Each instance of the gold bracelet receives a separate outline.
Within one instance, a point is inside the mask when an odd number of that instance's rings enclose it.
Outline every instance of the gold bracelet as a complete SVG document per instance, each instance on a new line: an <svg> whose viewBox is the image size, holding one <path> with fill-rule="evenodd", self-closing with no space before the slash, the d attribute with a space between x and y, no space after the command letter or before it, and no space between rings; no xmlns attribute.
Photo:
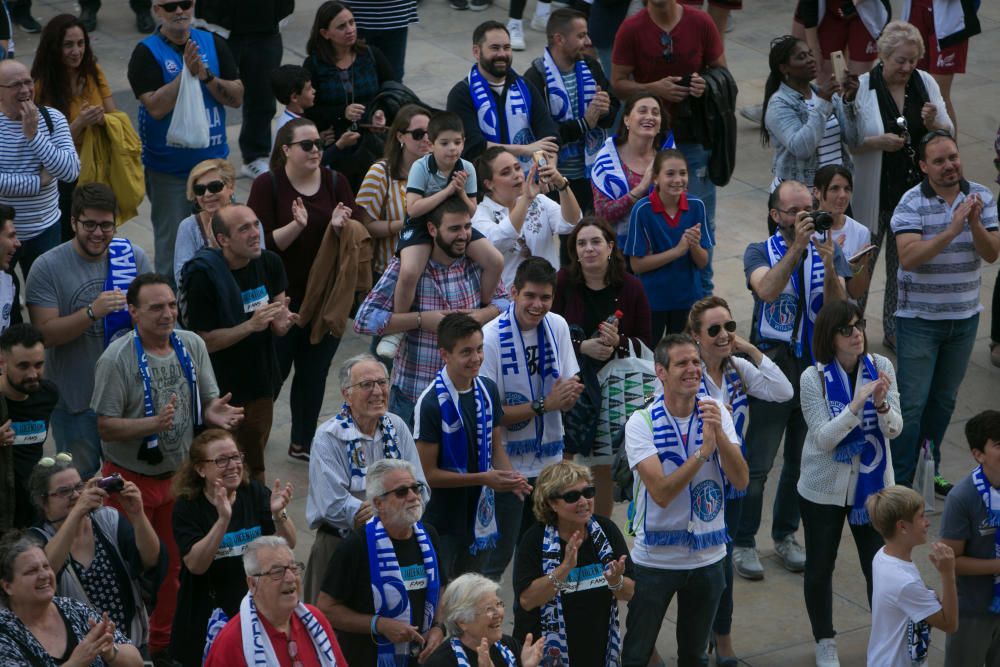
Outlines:
<svg viewBox="0 0 1000 667"><path fill-rule="evenodd" d="M422 317L420 312L419 311L415 314L417 314L417 323L416 327L419 331L420 330L422 325Z"/></svg>

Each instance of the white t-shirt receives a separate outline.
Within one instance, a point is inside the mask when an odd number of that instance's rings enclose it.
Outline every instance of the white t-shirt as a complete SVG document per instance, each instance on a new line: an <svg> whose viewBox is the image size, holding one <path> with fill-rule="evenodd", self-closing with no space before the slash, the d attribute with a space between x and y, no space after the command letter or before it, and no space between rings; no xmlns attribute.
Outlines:
<svg viewBox="0 0 1000 667"><path fill-rule="evenodd" d="M633 562L646 567L671 570L690 570L713 564L726 556L726 546L722 544L695 551L685 546L646 545L643 521L635 521L635 540L630 554ZM626 423L624 441L629 464L638 479L637 465L648 458L658 456L649 425L637 411ZM713 398L719 405L723 430L731 443L739 444L740 440L736 433L732 418L722 402ZM646 493L642 484L636 494L635 517L646 516L645 502L653 502ZM682 434L688 433L691 415L683 419L675 417L677 427ZM690 504L689 493L682 491L671 503ZM697 447L697 441L692 437L687 443L687 455L692 456Z"/></svg>
<svg viewBox="0 0 1000 667"><path fill-rule="evenodd" d="M933 590L927 589L915 564L885 554L884 547L878 551L873 560L873 574L872 624L867 656L867 665L883 667L918 667L926 664L930 640L930 628L925 619L940 611L942 607Z"/></svg>
<svg viewBox="0 0 1000 667"><path fill-rule="evenodd" d="M849 259L858 252L871 243L871 232L866 226L848 216L845 216L845 224L840 230L831 230L830 234L835 242L841 246L845 258ZM819 233L815 233L813 238L818 242L823 241L823 235Z"/></svg>

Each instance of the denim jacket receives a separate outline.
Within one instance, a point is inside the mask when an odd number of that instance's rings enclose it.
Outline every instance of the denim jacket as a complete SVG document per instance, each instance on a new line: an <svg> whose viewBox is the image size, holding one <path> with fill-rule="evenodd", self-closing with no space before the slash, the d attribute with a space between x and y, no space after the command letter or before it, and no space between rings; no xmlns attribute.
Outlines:
<svg viewBox="0 0 1000 667"><path fill-rule="evenodd" d="M765 118L765 126L769 132L771 144L774 148L773 174L783 180L794 179L811 186L818 167L818 149L824 133L827 120L831 112L835 114L840 124L843 165L853 172L853 165L845 139L848 117L853 121L857 111L853 102L844 102L839 95L834 95L831 101L827 101L816 95L817 88L813 85L815 108L809 109L802 94L783 83L769 100Z"/></svg>

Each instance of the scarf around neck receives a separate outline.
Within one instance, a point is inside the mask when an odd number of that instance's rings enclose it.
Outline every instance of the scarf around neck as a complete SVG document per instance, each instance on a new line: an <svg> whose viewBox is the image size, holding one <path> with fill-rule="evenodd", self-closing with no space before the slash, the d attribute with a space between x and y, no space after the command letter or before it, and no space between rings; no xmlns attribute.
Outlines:
<svg viewBox="0 0 1000 667"><path fill-rule="evenodd" d="M628 178L620 158L616 143L617 136L611 136L606 139L603 146L597 151L591 168L590 177L594 187L610 200L616 200L626 195L631 189L628 182ZM676 148L673 132L669 130L659 150ZM654 188L651 184L650 191Z"/></svg>
<svg viewBox="0 0 1000 667"><path fill-rule="evenodd" d="M582 57L574 62L574 75L576 82L576 99L571 100L562 75L547 47L543 52L542 61L544 68L549 110L554 120L558 123L584 118L587 109L597 92L597 84L589 67ZM580 141L565 144L560 150L559 155L561 161L582 156L588 178L597 154L603 146L607 137L606 131L598 126L590 129Z"/></svg>
<svg viewBox="0 0 1000 667"><path fill-rule="evenodd" d="M457 637L453 637L448 641L456 660L458 667L471 667L463 645ZM516 667L517 663L515 656L501 641L496 641L493 645L500 653L507 667ZM478 667L491 667L491 665L481 665Z"/></svg>
<svg viewBox="0 0 1000 667"><path fill-rule="evenodd" d="M992 486L986 476L981 465L972 472L972 481L984 504L986 512L986 525L996 528L995 537L995 547L994 558L1000 558L1000 490ZM993 575L993 597L989 609L992 614L1000 614L1000 575Z"/></svg>
<svg viewBox="0 0 1000 667"><path fill-rule="evenodd" d="M201 402L198 390L197 374L191 357L176 332L172 330L169 340L188 385L191 398L192 424L196 426L201 424ZM144 416L151 417L156 415L152 392L152 385L147 356L142 344L140 335L136 327L133 342L143 386L143 394ZM137 458L155 466L162 461L163 455L159 448L158 434L151 434L144 439Z"/></svg>
<svg viewBox="0 0 1000 667"><path fill-rule="evenodd" d="M501 124L495 97L489 84L479 71L478 65L473 65L468 76L468 83L480 131L488 141L498 144L510 144L525 145L533 143L535 139L531 125L531 113L532 99L528 86L521 77L514 75L507 92L503 111L505 123ZM518 157L525 174L529 170L533 159L531 155Z"/></svg>
<svg viewBox="0 0 1000 667"><path fill-rule="evenodd" d="M278 658L260 618L252 595L247 592L240 605L240 626L244 659L248 667L265 667L279 664ZM307 608L300 602L293 612L303 624L309 634L319 660L321 667L336 667L335 654L329 637L321 624Z"/></svg>
<svg viewBox="0 0 1000 667"><path fill-rule="evenodd" d="M333 419L339 429L337 436L340 440L347 442L350 471L352 478L357 477L363 480L367 472L367 462L365 457L363 442L370 439L358 430L348 405L344 403L339 414ZM398 439L394 426L386 413L379 417L376 433L376 438L380 429L383 459L398 459L402 458L398 445Z"/></svg>
<svg viewBox="0 0 1000 667"><path fill-rule="evenodd" d="M745 434L748 425L749 407L749 402L743 381L731 360L727 359L724 366L723 375L723 387L720 387L724 395L724 400L731 409L734 426L744 458L746 458ZM726 497L730 499L745 497L746 489L741 490L730 484L727 479ZM708 384L709 378L707 370L703 362L701 390L705 395L712 396Z"/></svg>
<svg viewBox="0 0 1000 667"><path fill-rule="evenodd" d="M804 270L805 285L800 284L798 267L794 270L790 278L792 293L784 291L771 303L762 302L758 332L761 338L793 344L796 358L802 358L805 353L812 359L812 337L816 318L823 304L823 291L825 272L823 262L813 243L809 243ZM772 268L782 259L789 249L779 230L766 243L769 264ZM797 315L801 295L807 310L801 318ZM802 325L796 329L796 324L800 320Z"/></svg>

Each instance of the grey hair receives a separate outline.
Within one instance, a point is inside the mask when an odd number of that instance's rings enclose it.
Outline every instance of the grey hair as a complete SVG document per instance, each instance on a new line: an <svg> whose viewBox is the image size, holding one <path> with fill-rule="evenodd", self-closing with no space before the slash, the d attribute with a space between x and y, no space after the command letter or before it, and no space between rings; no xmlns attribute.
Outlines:
<svg viewBox="0 0 1000 667"><path fill-rule="evenodd" d="M374 499L385 494L384 476L394 470L404 470L410 473L413 478L417 479L415 467L406 459L382 459L368 466L365 480L366 486L366 499L371 502L375 512Z"/></svg>
<svg viewBox="0 0 1000 667"><path fill-rule="evenodd" d="M899 20L895 20L887 23L877 41L877 46L879 57L883 61L890 57L900 47L906 45L915 45L918 50L918 58L922 58L925 52L925 47L923 39L918 29L910 23Z"/></svg>
<svg viewBox="0 0 1000 667"><path fill-rule="evenodd" d="M471 623L476 618L476 608L481 597L488 593L497 593L499 589L499 583L477 573L467 573L458 577L449 583L441 599L443 620L449 636L459 637L463 632L458 623Z"/></svg>
<svg viewBox="0 0 1000 667"><path fill-rule="evenodd" d="M242 558L244 570L247 576L254 576L260 573L259 556L260 549L271 549L284 548L291 552L292 550L285 538L274 535L258 537L248 544Z"/></svg>
<svg viewBox="0 0 1000 667"><path fill-rule="evenodd" d="M40 549L44 551L41 540L31 532L14 530L6 534L0 541L0 579L9 583L14 580L14 563L19 556L33 549ZM6 591L0 586L0 602L9 603L9 597Z"/></svg>
<svg viewBox="0 0 1000 667"><path fill-rule="evenodd" d="M369 353L360 353L349 358L341 365L338 374L340 385L342 391L346 390L351 384L351 374L354 366L360 363L367 362L373 362L378 364L387 378L389 374L388 370L383 362Z"/></svg>

